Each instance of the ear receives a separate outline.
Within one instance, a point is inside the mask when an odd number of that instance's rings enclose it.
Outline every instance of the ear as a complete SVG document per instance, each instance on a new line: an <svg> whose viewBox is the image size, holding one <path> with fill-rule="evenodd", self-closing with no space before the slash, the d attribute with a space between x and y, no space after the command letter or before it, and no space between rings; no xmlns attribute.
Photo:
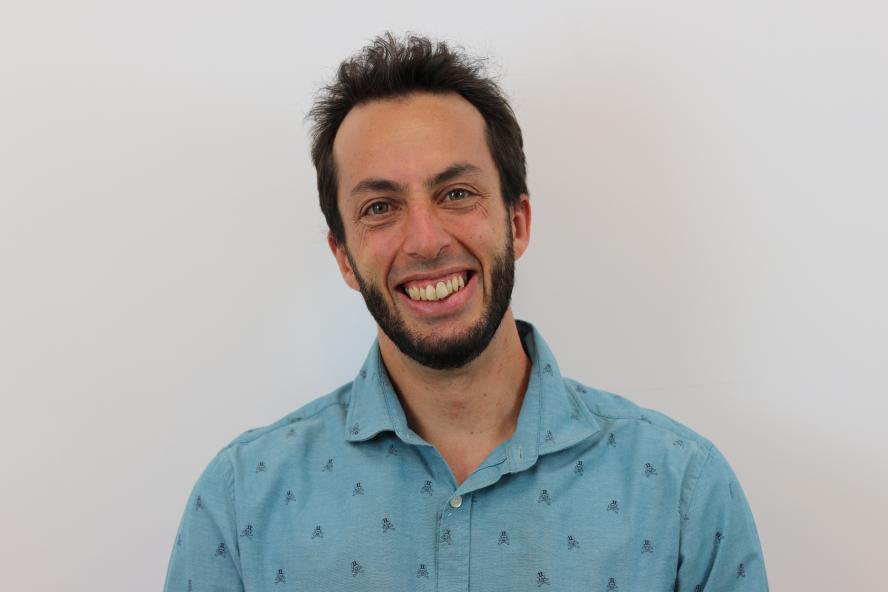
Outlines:
<svg viewBox="0 0 888 592"><path fill-rule="evenodd" d="M328 231L327 238L328 245L336 260L341 274L346 284L356 291L360 291L359 285L356 279L355 274L348 257L345 244L339 244L335 239L332 232Z"/></svg>
<svg viewBox="0 0 888 592"><path fill-rule="evenodd" d="M531 223L531 206L528 194L521 194L518 199L518 203L511 207L510 220L512 225L513 243L513 251L515 260L519 259L527 248L529 243Z"/></svg>

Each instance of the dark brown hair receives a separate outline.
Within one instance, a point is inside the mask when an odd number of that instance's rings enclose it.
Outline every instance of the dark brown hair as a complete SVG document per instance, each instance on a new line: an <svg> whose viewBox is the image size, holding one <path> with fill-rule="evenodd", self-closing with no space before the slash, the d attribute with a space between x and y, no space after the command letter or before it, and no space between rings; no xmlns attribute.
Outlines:
<svg viewBox="0 0 888 592"><path fill-rule="evenodd" d="M477 108L486 122L486 140L498 171L504 204L510 209L517 203L520 194L528 192L526 184L526 165L521 131L513 111L499 86L484 74L482 61L452 49L443 41L433 42L425 37L410 34L403 42L387 32L376 38L359 52L341 63L334 81L320 90L308 117L313 120L311 156L316 169L320 206L335 241L341 245L345 243L344 229L337 201L338 186L336 164L333 157L333 144L339 127L351 108L370 101L400 97L416 92L457 93Z"/></svg>

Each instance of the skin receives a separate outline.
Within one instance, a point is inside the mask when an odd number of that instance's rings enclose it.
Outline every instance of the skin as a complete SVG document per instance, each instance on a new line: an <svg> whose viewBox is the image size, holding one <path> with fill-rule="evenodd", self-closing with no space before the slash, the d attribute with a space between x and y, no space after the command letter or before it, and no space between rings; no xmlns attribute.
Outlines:
<svg viewBox="0 0 888 592"><path fill-rule="evenodd" d="M415 93L401 98L370 102L351 109L339 128L333 150L339 181L338 203L345 230L345 244L339 245L330 234L327 241L347 285L373 300L377 311L398 324L417 351L407 348L408 356L377 323L381 356L412 430L437 448L460 484L471 474L493 449L513 435L532 365L523 349L508 301L512 283L503 302L503 290L494 290L494 279L502 283L503 266L520 258L528 246L531 216L529 197L523 193L515 207L507 208L502 200L498 173L486 142L484 118L473 105L455 93L441 94ZM462 307L450 314L430 316L413 311L398 294L399 286L409 274L439 271L456 267L475 270L476 291ZM500 301L503 305L502 322L490 326L490 334L480 339L478 333ZM428 181L454 165L469 165L469 169L433 186ZM367 179L389 181L389 188L379 184L354 192ZM436 354L428 359L416 355L420 350ZM447 367L435 367L439 360L451 362ZM465 360L461 355L478 346Z"/></svg>

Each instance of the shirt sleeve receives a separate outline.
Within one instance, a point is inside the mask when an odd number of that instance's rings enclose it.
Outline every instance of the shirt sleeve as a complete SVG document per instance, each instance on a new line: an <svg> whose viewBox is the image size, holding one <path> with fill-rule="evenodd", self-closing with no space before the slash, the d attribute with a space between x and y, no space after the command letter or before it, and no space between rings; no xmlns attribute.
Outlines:
<svg viewBox="0 0 888 592"><path fill-rule="evenodd" d="M164 588L165 592L198 592L202 590L211 590L221 592L243 592L234 500L233 495L233 476L230 462L224 449L212 460L198 479L191 493L182 517L170 559Z"/></svg>
<svg viewBox="0 0 888 592"><path fill-rule="evenodd" d="M731 592L735 591L754 592L765 592L769 590L761 545L749 505L736 477L723 455L713 446L709 449L686 510L682 516L682 529L679 554L679 565L675 590L679 592Z"/></svg>

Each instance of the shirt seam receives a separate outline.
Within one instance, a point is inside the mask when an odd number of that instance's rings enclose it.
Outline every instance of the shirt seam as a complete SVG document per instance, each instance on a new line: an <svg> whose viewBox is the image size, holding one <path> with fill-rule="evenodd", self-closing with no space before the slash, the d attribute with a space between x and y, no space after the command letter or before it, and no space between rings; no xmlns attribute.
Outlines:
<svg viewBox="0 0 888 592"><path fill-rule="evenodd" d="M256 434L254 438L242 438L245 434L249 435L253 432L246 432L240 435L222 449L227 450L236 445L246 444L257 441L267 435L271 434L281 428L283 428L295 423L297 418L301 421L303 420L310 419L323 412L334 405L347 406L348 403L340 401L331 401L310 415L302 416L296 416L296 418L292 418L285 417L272 423L264 427L266 430ZM258 431L264 428L257 428ZM274 425L279 423L281 425Z"/></svg>
<svg viewBox="0 0 888 592"><path fill-rule="evenodd" d="M238 552L235 566L242 585L244 580L243 567L239 539L237 536L239 520L238 518L237 505L234 493L234 471L233 464L227 451L224 451L225 470L226 484L226 495L231 505L232 516L234 521L234 539L237 544Z"/></svg>
<svg viewBox="0 0 888 592"><path fill-rule="evenodd" d="M642 422L664 431L681 439L688 439L688 436L671 428L644 420L639 417L625 416L615 416L607 415L590 410L589 411L591 414L599 418L607 420L621 420ZM689 438L692 440L700 439L709 444L709 448L707 450L712 447L712 443L710 442L704 437L698 434L695 434L696 438Z"/></svg>
<svg viewBox="0 0 888 592"><path fill-rule="evenodd" d="M699 488L699 483L708 467L713 456L712 452L714 448L714 445L710 445L706 451L707 455L698 473L694 478L693 489L688 500L686 513L690 514L693 504L696 500L696 496Z"/></svg>
<svg viewBox="0 0 888 592"><path fill-rule="evenodd" d="M767 574L764 559L764 552L748 503L744 503L744 508L742 509L743 519L758 549L760 573L763 582L767 583ZM687 506L687 513L690 514L693 504L696 500L696 496L699 489L699 483L702 479L704 474L710 463L710 461L715 455L713 453L716 448L713 443L707 449L707 455L693 484L693 490ZM681 549L684 530L682 527L679 542L679 548Z"/></svg>
<svg viewBox="0 0 888 592"><path fill-rule="evenodd" d="M301 416L301 420L309 419L314 417L319 414L331 407L335 405L344 406L348 406L350 402L348 403L341 401L331 401L326 405L309 415Z"/></svg>

